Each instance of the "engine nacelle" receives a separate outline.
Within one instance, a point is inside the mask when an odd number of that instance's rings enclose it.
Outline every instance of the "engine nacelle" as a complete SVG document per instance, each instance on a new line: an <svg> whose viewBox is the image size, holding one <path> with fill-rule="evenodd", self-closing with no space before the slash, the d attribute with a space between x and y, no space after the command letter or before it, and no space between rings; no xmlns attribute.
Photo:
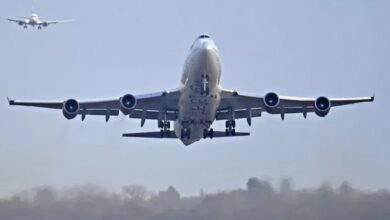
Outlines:
<svg viewBox="0 0 390 220"><path fill-rule="evenodd" d="M21 26L25 24L21 21L19 21L18 24L19 25Z"/></svg>
<svg viewBox="0 0 390 220"><path fill-rule="evenodd" d="M331 107L331 103L329 99L327 97L321 96L316 99L314 105L315 109L315 113L319 116L321 117L325 117L329 112Z"/></svg>
<svg viewBox="0 0 390 220"><path fill-rule="evenodd" d="M48 23L47 22L43 22L42 25L43 27L47 27L48 25Z"/></svg>
<svg viewBox="0 0 390 220"><path fill-rule="evenodd" d="M266 107L267 112L273 112L273 110L279 106L280 102L279 96L275 93L272 92L268 93L264 96L264 104Z"/></svg>
<svg viewBox="0 0 390 220"><path fill-rule="evenodd" d="M123 114L127 115L131 113L133 111L137 104L137 100L136 99L133 95L129 94L126 94L120 98L120 109Z"/></svg>
<svg viewBox="0 0 390 220"><path fill-rule="evenodd" d="M72 99L69 99L63 103L63 107L62 109L64 117L68 119L68 120L73 119L76 117L80 109L80 105L79 104L76 100Z"/></svg>

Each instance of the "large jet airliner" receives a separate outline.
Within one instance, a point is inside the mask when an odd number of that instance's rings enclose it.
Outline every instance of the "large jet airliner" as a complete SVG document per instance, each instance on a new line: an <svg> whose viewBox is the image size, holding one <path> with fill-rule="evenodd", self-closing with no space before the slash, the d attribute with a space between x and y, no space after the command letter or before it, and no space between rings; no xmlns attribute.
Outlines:
<svg viewBox="0 0 390 220"><path fill-rule="evenodd" d="M301 113L306 119L307 113L313 112L321 117L326 116L332 107L357 103L374 101L374 97L348 98L328 98L324 96L316 98L307 98L280 96L272 91L263 96L256 96L246 95L234 90L226 90L219 85L221 74L221 65L218 50L214 43L208 35L200 35L191 46L190 52L185 62L179 88L145 95L138 95L126 94L121 97L96 101L78 101L74 99L69 99L65 101L45 102L32 102L9 100L10 105L32 106L62 110L63 115L68 119L73 119L80 114L83 121L87 115L104 115L107 122L111 116L118 116L120 112L132 118L140 119L142 127L146 120L156 120L160 132L126 133L122 135L125 137L160 138L179 138L185 145L189 145L201 139L223 137L246 136L250 133L236 132L235 128L237 119L246 119L250 126L254 117L260 117L263 112L280 115L283 120L286 114ZM215 120L225 120L226 131L214 131L211 126ZM170 130L170 121L174 121L174 129Z"/></svg>
<svg viewBox="0 0 390 220"><path fill-rule="evenodd" d="M46 20L42 20L36 13L32 13L30 17L20 17L21 19L6 18L7 20L11 22L15 22L21 26L23 26L26 30L28 25L29 25L33 27L37 26L39 28L37 29L42 29L42 27L46 27L53 24L61 23L66 22L70 22L74 20L54 20L50 21Z"/></svg>

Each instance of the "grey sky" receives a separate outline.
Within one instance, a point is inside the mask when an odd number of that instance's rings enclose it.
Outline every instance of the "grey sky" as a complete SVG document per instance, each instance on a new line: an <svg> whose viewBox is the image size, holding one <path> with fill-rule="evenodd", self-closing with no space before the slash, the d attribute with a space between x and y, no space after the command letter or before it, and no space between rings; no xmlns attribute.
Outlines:
<svg viewBox="0 0 390 220"><path fill-rule="evenodd" d="M77 19L74 23L61 24L40 31L31 29L25 30L6 21L0 22L0 96L5 98L0 103L0 196L38 185L67 186L77 184L94 183L114 190L125 184L140 183L155 191L173 184L184 194L197 194L202 187L205 191L240 187L251 175L277 181L284 177L292 177L296 186L309 187L327 181L337 184L346 179L357 187L370 188L390 187L389 137L390 119L387 115L389 88L390 26L389 1L358 1L354 0L332 1L208 1L204 0L192 1L118 1L58 1L40 0L35 3L36 13L47 19ZM156 130L156 122L149 120L141 130L139 120L130 120L123 117L113 118L106 124L103 117L89 117L83 122L79 119L67 121L60 111L8 106L5 97L33 100L64 100L68 98L91 99L121 96L126 93L138 94L177 87L184 59L193 40L201 33L209 33L219 48L222 60L222 83L224 87L263 95L272 90L282 95L343 97L376 95L376 102L331 109L329 117L321 118L311 115L305 121L302 115L289 115L281 122L280 117L267 115L255 121L250 129L244 121L238 124L239 130L252 132L250 137L199 142L186 148L178 141L145 140L122 138L122 132ZM0 2L0 16L30 15L30 0ZM223 123L216 123L213 129L223 129Z"/></svg>

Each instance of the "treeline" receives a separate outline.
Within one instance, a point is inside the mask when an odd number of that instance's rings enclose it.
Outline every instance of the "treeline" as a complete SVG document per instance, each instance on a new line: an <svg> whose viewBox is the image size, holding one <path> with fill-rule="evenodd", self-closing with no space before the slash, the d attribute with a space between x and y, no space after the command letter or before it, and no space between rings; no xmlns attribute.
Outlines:
<svg viewBox="0 0 390 220"><path fill-rule="evenodd" d="M386 220L390 219L390 193L386 190L381 190L369 192L356 189L346 182L337 187L333 187L329 184L322 184L319 188L309 189L295 189L288 179L282 180L279 187L272 186L269 182L255 178L250 178L247 182L245 189L232 190L209 194L201 192L199 196L189 197L181 197L180 193L171 186L166 190L155 193L148 192L145 187L137 185L123 186L121 193L113 193L93 185L89 185L58 190L52 187L42 187L19 193L10 198L0 200L0 220L7 220L93 220L174 220L178 219L193 220L257 220L261 219L270 220L320 220L324 219L341 220Z"/></svg>

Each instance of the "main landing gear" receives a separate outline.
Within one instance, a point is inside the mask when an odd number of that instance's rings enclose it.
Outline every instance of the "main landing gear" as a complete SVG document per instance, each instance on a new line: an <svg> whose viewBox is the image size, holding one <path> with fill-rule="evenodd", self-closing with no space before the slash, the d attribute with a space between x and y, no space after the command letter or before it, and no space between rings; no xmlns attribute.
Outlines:
<svg viewBox="0 0 390 220"><path fill-rule="evenodd" d="M214 136L214 132L212 128L210 129L204 129L203 136L204 140L205 139L209 137L211 140Z"/></svg>
<svg viewBox="0 0 390 220"><path fill-rule="evenodd" d="M236 134L235 128L236 126L235 120L228 120L230 121L226 121L225 126L226 126L225 135L228 136L235 136Z"/></svg>
<svg viewBox="0 0 390 220"><path fill-rule="evenodd" d="M162 137L166 136L169 137L170 135L170 122L168 121L160 121L158 122L158 126L161 130L160 131L160 136Z"/></svg>

